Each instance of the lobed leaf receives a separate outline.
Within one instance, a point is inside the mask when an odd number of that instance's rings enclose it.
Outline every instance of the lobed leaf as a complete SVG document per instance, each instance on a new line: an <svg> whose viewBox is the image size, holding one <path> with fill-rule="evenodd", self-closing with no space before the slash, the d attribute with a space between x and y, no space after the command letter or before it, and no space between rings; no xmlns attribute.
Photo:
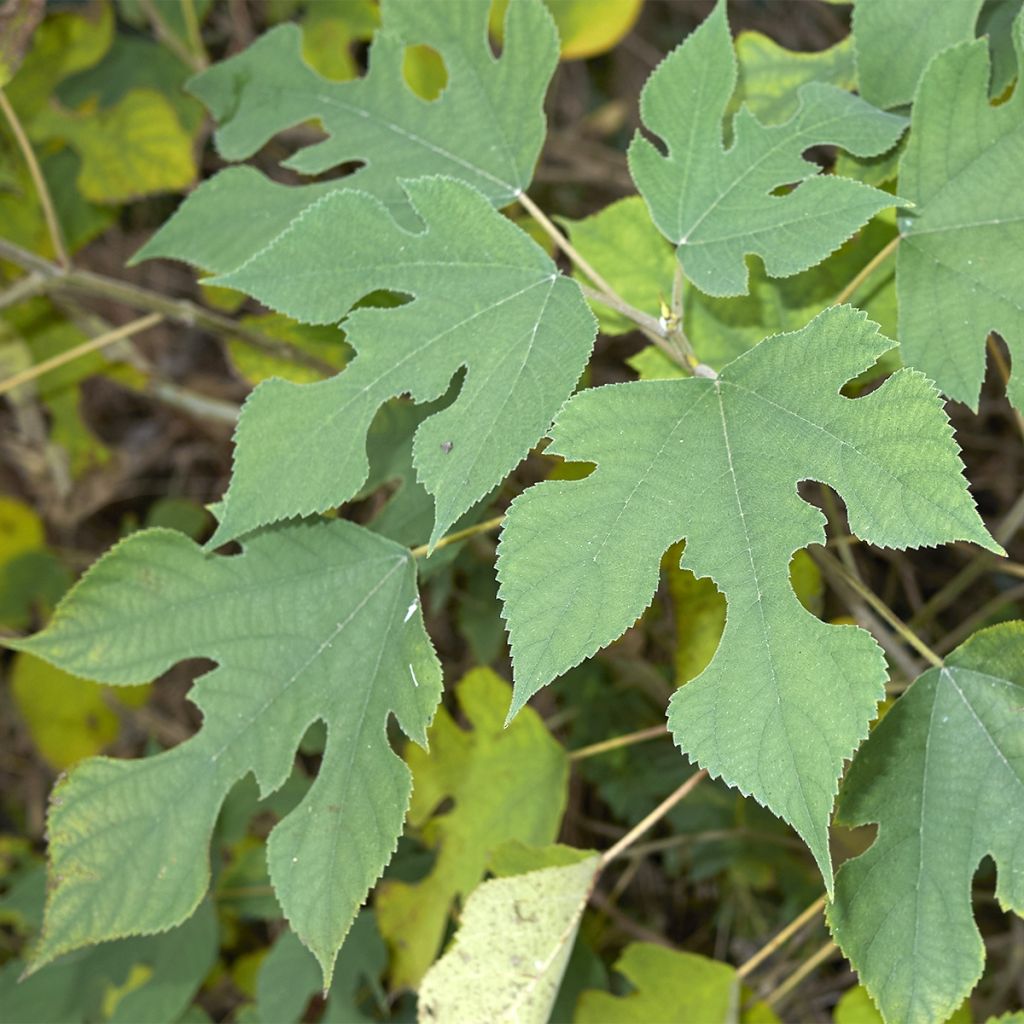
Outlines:
<svg viewBox="0 0 1024 1024"><path fill-rule="evenodd" d="M240 54L218 64L193 79L189 89L207 105L220 124L214 139L223 158L234 161L248 158L281 131L316 118L328 138L301 149L283 164L304 174L319 174L355 160L364 164L345 178L301 186L281 186L252 169L230 168L201 185L135 258L179 258L222 274L234 269L272 240L305 209L328 193L354 187L378 197L404 227L416 224L400 179L417 175L446 175L471 184L497 206L509 204L529 184L546 132L542 101L558 58L558 32L540 0L516 0L508 6L501 58L493 56L488 38L489 0L388 0L382 6L382 24L370 49L368 74L356 81L329 82L302 62L300 28L289 24L270 30ZM417 96L404 81L402 66L407 45L427 44L443 57L449 80L436 102Z"/></svg>
<svg viewBox="0 0 1024 1024"><path fill-rule="evenodd" d="M595 335L594 321L576 284L561 275L546 253L467 184L437 177L403 184L424 226L418 234L404 231L375 198L353 190L335 191L304 213L287 232L232 274L216 279L216 283L245 291L275 309L308 323L339 322L358 298L379 287L414 295L413 301L396 309L355 309L346 319L347 343L359 353L342 373L320 384L300 385L274 379L262 383L246 401L237 426L234 471L212 547L273 521L330 508L356 495L368 473L364 439L376 410L389 398L408 392L417 403L439 399L461 367L467 371L457 399L418 427L413 449L417 476L436 501L432 544L466 511L498 483L540 438L584 370Z"/></svg>
<svg viewBox="0 0 1024 1024"><path fill-rule="evenodd" d="M874 730L852 764L841 791L836 819L847 825L879 824L877 839L865 853L845 863L837 875L835 898L827 913L833 934L887 1021L941 1022L951 1015L982 975L985 948L971 914L971 883L982 857L991 856L998 870L996 897L1003 908L1024 915L1024 623L1011 621L979 632L948 656L943 666L927 670L904 694Z"/></svg>
<svg viewBox="0 0 1024 1024"><path fill-rule="evenodd" d="M275 827L268 842L269 871L279 901L294 930L318 958L329 986L334 958L359 907L396 847L410 795L410 773L389 746L385 729L392 713L405 733L421 744L440 695L440 671L419 613L414 568L408 550L344 520L295 524L251 536L237 557L210 557L179 533L155 529L133 535L100 560L62 602L46 631L10 644L75 674L120 686L148 680L186 657L209 657L219 664L192 691L205 719L197 735L165 753L133 762L96 757L77 766L54 790L48 820L52 886L33 970L72 949L111 938L164 931L191 915L209 885L208 843L219 810L231 786L251 772L265 795L283 785L291 770L297 746L309 726L320 719L328 728L320 774L298 806Z"/></svg>
<svg viewBox="0 0 1024 1024"><path fill-rule="evenodd" d="M641 95L641 115L645 126L665 143L667 156L638 131L629 148L629 168L659 230L677 246L677 257L687 277L705 293L722 297L747 293L746 254L760 256L770 277L788 277L821 261L873 215L898 202L889 194L849 179L817 174L818 167L800 155L814 145L834 144L862 157L881 154L896 144L906 125L906 119L879 111L854 95L822 82L811 82L799 88L799 109L785 124L766 126L744 106L731 122L733 143L727 151L722 144L723 118L737 83L736 62L723 3L718 4L710 16L654 70ZM781 196L774 190L796 183L797 187Z"/></svg>
<svg viewBox="0 0 1024 1024"><path fill-rule="evenodd" d="M989 61L985 39L947 49L933 60L922 78L914 104L910 142L900 164L900 189L916 207L901 214L896 276L899 305L899 337L904 360L931 375L946 394L977 409L985 368L985 339L990 330L1001 333L1013 356L1014 370L1006 389L1012 404L1024 410L1024 382L1018 364L1024 360L1024 304L1020 284L1024 269L1024 190L1020 186L1020 168L1024 163L1024 92L1019 83L1010 99L996 107L988 104ZM1024 15L1018 15L1013 33L1019 55L1024 53Z"/></svg>
<svg viewBox="0 0 1024 1024"><path fill-rule="evenodd" d="M498 572L513 657L515 685L511 716L542 686L619 636L643 612L656 590L662 553L685 536L684 568L713 579L728 601L727 625L718 651L706 671L673 695L668 723L682 751L789 822L808 843L829 888L832 880L827 828L841 767L866 734L886 677L881 653L867 632L822 622L802 608L788 580L793 552L824 539L822 513L801 501L796 486L803 479L827 483L845 496L852 532L881 546L908 547L966 539L998 552L969 496L947 418L933 386L922 375L903 369L867 397L851 401L838 392L844 382L873 363L891 345L860 312L845 306L828 309L800 331L770 338L729 364L718 378L636 382L592 389L576 395L559 415L548 451L598 466L585 480L536 484L512 503L499 548Z"/></svg>

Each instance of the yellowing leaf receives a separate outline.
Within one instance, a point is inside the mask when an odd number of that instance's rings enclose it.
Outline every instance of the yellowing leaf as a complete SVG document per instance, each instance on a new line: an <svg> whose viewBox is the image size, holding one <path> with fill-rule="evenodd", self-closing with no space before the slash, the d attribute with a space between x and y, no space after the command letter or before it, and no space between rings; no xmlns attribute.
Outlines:
<svg viewBox="0 0 1024 1024"><path fill-rule="evenodd" d="M75 762L98 753L117 737L119 729L118 717L105 701L104 694L111 692L109 688L74 676L28 654L19 654L14 660L11 678L12 696L36 747L53 769L62 770Z"/></svg>
<svg viewBox="0 0 1024 1024"><path fill-rule="evenodd" d="M0 8L0 88L6 86L21 65L26 48L34 30L43 16L45 0L7 0Z"/></svg>
<svg viewBox="0 0 1024 1024"><path fill-rule="evenodd" d="M0 496L0 566L26 552L44 547L45 537L43 525L38 516L30 506L16 499Z"/></svg>
<svg viewBox="0 0 1024 1024"><path fill-rule="evenodd" d="M40 114L35 123L34 137L42 140L61 139L78 151L82 161L77 185L87 199L102 203L122 202L155 193L185 189L194 179L196 172L190 136L183 128L175 110L161 94L151 89L136 89L129 92L115 106L83 113L70 113L53 107Z"/></svg>
<svg viewBox="0 0 1024 1024"><path fill-rule="evenodd" d="M577 1006L576 1024L650 1024L655 1021L701 1022L725 1022L735 1020L765 1024L779 1020L774 1013L761 1003L740 1014L740 1008L749 995L741 984L734 967L699 955L676 951L650 943L631 943L615 964L615 970L629 980L634 990L624 997L590 990L583 993Z"/></svg>
<svg viewBox="0 0 1024 1024"><path fill-rule="evenodd" d="M505 729L504 720L511 697L511 686L487 668L469 672L457 686L456 695L470 729L461 729L442 707L428 733L429 753L411 746L406 756L413 773L413 797L409 815L410 824L423 828L425 842L439 850L432 872L419 883L385 882L377 895L376 906L381 932L394 949L391 976L393 987L416 986L438 952L453 899L464 898L483 878L490 852L505 840L516 839L535 846L550 843L556 838L567 794L568 762L562 747L551 737L539 716L532 710ZM446 796L454 799L454 809L441 814L434 814Z"/></svg>
<svg viewBox="0 0 1024 1024"><path fill-rule="evenodd" d="M280 339L325 363L340 370L346 365L350 351L345 342L344 332L334 325L305 325L281 314L272 313L258 316L243 316L240 322L271 337ZM232 363L246 382L253 385L274 376L296 383L312 383L323 379L323 374L311 366L259 349L244 341L228 338L228 350Z"/></svg>
<svg viewBox="0 0 1024 1024"><path fill-rule="evenodd" d="M593 57L612 49L629 33L639 16L643 0L543 0L555 22L560 37L560 56L567 60ZM498 0L492 7L490 22L491 32L500 40L502 36L502 25L508 0Z"/></svg>
<svg viewBox="0 0 1024 1024"><path fill-rule="evenodd" d="M492 1024L547 1024L573 945L582 913L600 865L599 857L594 856L573 864L548 868L506 878L493 879L482 884L469 896L453 945L425 976L419 992L420 1018L441 1024L464 1024L471 1021Z"/></svg>

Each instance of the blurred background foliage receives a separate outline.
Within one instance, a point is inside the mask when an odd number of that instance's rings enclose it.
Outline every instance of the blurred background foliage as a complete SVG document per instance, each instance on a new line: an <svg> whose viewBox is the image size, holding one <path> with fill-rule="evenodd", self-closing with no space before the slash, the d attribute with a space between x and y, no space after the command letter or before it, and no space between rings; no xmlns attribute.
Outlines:
<svg viewBox="0 0 1024 1024"><path fill-rule="evenodd" d="M528 847L607 848L693 771L660 730L668 696L708 664L725 623L725 604L714 584L678 570L678 549L666 556L661 587L649 611L619 642L548 690L506 730L508 655L494 580L494 539L479 536L439 552L424 565L424 607L447 677L445 705L431 731L430 755L413 746L405 753L416 780L413 809L396 857L341 952L331 992L324 998L315 961L288 930L268 883L263 844L272 825L300 799L317 769L323 736L311 728L287 785L263 801L247 778L225 803L212 848L213 890L192 919L167 934L110 943L69 956L18 984L26 951L39 929L44 898L45 802L56 775L87 755L130 757L176 744L196 730L199 715L184 695L203 663L181 664L152 686L118 690L75 679L27 655L4 655L0 752L0 1021L412 1021L416 1014L415 987L450 935L465 897L489 874L513 873ZM162 526L205 540L230 469L230 430L245 393L269 375L311 382L344 367L348 353L340 330L300 325L227 291L197 285L188 269L162 261L127 270L125 263L193 185L219 167L204 109L182 87L195 70L242 49L266 28L288 19L302 26L305 58L320 74L337 81L361 74L379 13L374 0L103 0L42 4L13 0L0 7L0 84L36 155L74 272L59 279L0 260L0 383L150 309L163 315L153 326L6 391L0 407L0 629L21 632L40 628L72 581L109 545L141 527ZM735 969L820 895L820 878L801 842L772 815L718 783L706 783L603 877L584 918L555 1011L555 1020L712 1020L727 1012ZM654 65L710 11L710 0L546 0L563 36L563 58L548 100L551 133L537 174L536 195L633 305L657 310L673 262L668 244L639 217L623 151L637 123L636 96ZM847 5L743 0L729 5L742 76L737 97L769 122L791 115L795 86L813 79L856 87ZM895 224L882 216L817 268L780 283L753 266L750 297L725 301L687 294L687 331L702 359L717 367L773 331L802 325L890 241ZM1024 612L1021 580L979 572L951 592L969 555L955 547L938 553L861 552L862 576L942 652L973 629ZM370 437L371 476L361 497L340 512L409 545L427 537L432 507L410 468L411 435L428 410L398 400L381 410ZM769 995L826 940L823 925L814 917L785 951L749 978L743 1020L831 1020L853 1024L880 1019L841 959L827 959L774 1011L753 997ZM976 495L987 519L1005 513L1021 489L1022 463L1015 423L997 382L990 383L976 419L951 408ZM976 879L978 915L989 948L986 976L959 1019L980 1020L1024 1001L1024 924L997 909L990 868ZM0 120L0 238L48 261L63 259L9 120ZM613 313L606 313L588 383L671 375L674 368ZM835 621L851 612L802 552L792 563L794 586L808 609ZM581 471L537 450L469 522L539 478ZM444 89L445 68L434 50L410 46L404 68L408 86L429 99ZM892 265L867 278L856 298L894 336ZM292 182L280 159L318 134L311 123L276 137L254 161L279 180ZM841 159L843 173L891 184L895 162ZM838 544L846 538L834 497L815 486L805 496L824 505ZM835 830L837 861L865 849L869 835ZM893 659L893 693L905 686L917 666ZM608 750L594 746L634 731L648 740ZM491 26L498 46L504 0L497 0Z"/></svg>

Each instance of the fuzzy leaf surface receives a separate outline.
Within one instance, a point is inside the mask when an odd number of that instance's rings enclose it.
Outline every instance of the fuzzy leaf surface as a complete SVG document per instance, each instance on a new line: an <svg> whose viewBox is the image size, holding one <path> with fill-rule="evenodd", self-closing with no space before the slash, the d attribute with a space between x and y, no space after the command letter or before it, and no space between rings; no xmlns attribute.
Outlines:
<svg viewBox="0 0 1024 1024"><path fill-rule="evenodd" d="M595 323L576 284L559 273L548 255L472 187L449 179L427 178L404 183L424 228L415 234L401 228L375 198L353 190L336 191L305 212L286 233L234 273L217 279L216 283L244 291L274 309L307 323L340 322L358 298L378 288L412 294L413 301L395 309L357 309L346 318L347 343L359 353L342 373L321 383L301 385L279 380L264 381L249 397L239 418L233 475L214 546L270 522L327 509L353 497L367 477L365 438L375 411L388 399L408 391L417 403L442 396L461 367L467 375L456 400L417 429L413 458L419 480L435 498L434 541L514 467L543 434L582 373L595 337Z"/></svg>
<svg viewBox="0 0 1024 1024"><path fill-rule="evenodd" d="M1000 332L1008 346L1015 366L1007 388L1011 403L1024 411L1024 381L1019 366L1024 359L1024 297L1019 283L1024 275L1024 196L1019 173L1024 163L1024 92L1019 83L1009 101L994 107L988 103L989 60L986 41L982 39L944 51L929 65L916 96L909 145L900 165L900 192L917 205L900 216L901 241L897 253L897 289L899 304L899 337L904 360L928 373L948 396L976 408L985 371L985 339L990 330ZM1017 17L1014 32L1018 54L1024 54L1024 17Z"/></svg>
<svg viewBox="0 0 1024 1024"><path fill-rule="evenodd" d="M661 556L674 542L687 538L682 567L712 578L729 602L725 633L708 669L672 696L668 725L683 752L790 823L809 845L830 888L827 826L842 765L866 734L886 677L881 652L868 634L854 627L826 625L802 607L788 580L793 552L824 539L822 514L799 498L797 482L811 479L829 484L845 498L852 532L877 544L901 548L966 539L1000 551L986 532L967 489L957 448L939 397L924 376L903 369L864 399L846 399L838 389L892 346L860 312L844 305L824 312L802 330L768 339L729 364L718 377L626 383L577 393L558 417L547 452L598 465L585 480L540 482L513 502L499 546L498 570L513 658L515 686L512 715L542 686L622 634L643 612L657 588Z"/></svg>
<svg viewBox="0 0 1024 1024"><path fill-rule="evenodd" d="M547 130L542 102L558 57L558 34L541 0L515 0L507 10L502 57L494 58L488 38L489 0L387 0L382 6L382 23L369 52L369 70L363 78L342 83L326 80L302 61L300 28L289 23L270 30L244 51L191 79L190 90L207 105L219 124L214 140L221 155L231 162L249 158L280 132L315 118L329 137L299 150L283 166L313 176L354 160L364 165L343 179L300 186L278 185L252 169L229 168L198 189L136 258L175 257L220 273L234 269L283 230L304 209L327 192L354 187L378 197L406 227L416 223L399 179L424 174L446 175L471 183L496 206L506 205L528 186ZM443 57L448 76L447 87L435 102L416 95L404 81L402 66L407 44L427 44Z"/></svg>
<svg viewBox="0 0 1024 1024"><path fill-rule="evenodd" d="M972 38L983 0L952 0L936 3L932 0L857 0L852 14L852 33L855 48L859 90L864 99L874 105L886 109L911 103L921 76L931 59L943 49Z"/></svg>
<svg viewBox="0 0 1024 1024"><path fill-rule="evenodd" d="M856 969L863 983L889 1023L908 1021L939 1022L947 1019L981 978L985 948L971 912L971 885L983 856L993 857L997 870L996 898L1004 909L1024 914L1024 622L1009 622L979 632L912 685L879 724L854 760L840 794L837 819L847 825L878 823L878 838L864 854L845 863L837 876L835 898L828 915L833 935Z"/></svg>
<svg viewBox="0 0 1024 1024"><path fill-rule="evenodd" d="M709 295L730 296L747 293L746 255L760 255L769 277L788 277L821 261L873 215L897 202L891 195L849 179L817 174L818 167L800 155L812 145L831 144L863 157L880 154L895 144L906 126L906 119L878 111L854 95L827 84L812 81L799 89L799 110L784 124L765 126L744 106L731 122L733 142L728 151L722 147L723 118L737 85L737 66L723 2L651 75L641 95L641 115L645 126L666 144L667 157L638 132L629 148L629 168L659 230L676 245L681 268L694 284ZM774 189L797 182L797 187L784 196L772 195Z"/></svg>
<svg viewBox="0 0 1024 1024"><path fill-rule="evenodd" d="M487 1021L496 1024L547 1024L573 945L582 913L600 867L597 855L565 865L549 867L515 876L488 880L472 892L462 913L460 926L450 949L429 969L418 992L421 1018L437 1021Z"/></svg>
<svg viewBox="0 0 1024 1024"><path fill-rule="evenodd" d="M411 746L406 757L415 780L409 822L423 831L423 840L439 852L430 874L415 884L387 880L378 891L375 904L382 933L395 949L390 975L392 987L416 987L440 949L453 900L466 897L483 878L491 851L508 839L541 846L555 840L567 799L568 761L564 750L551 736L539 715L530 709L504 729L504 718L511 691L507 683L489 669L478 669L467 674L454 691L470 729L462 729L445 709L440 709L428 735L430 753ZM454 809L435 813L448 796L454 801Z"/></svg>
<svg viewBox="0 0 1024 1024"><path fill-rule="evenodd" d="M285 784L303 733L318 719L327 724L327 743L318 776L299 805L274 828L268 843L269 869L277 897L295 932L318 957L328 986L334 958L362 901L393 853L410 798L410 773L388 744L385 727L392 713L407 736L423 744L441 689L440 670L418 611L414 566L407 550L346 521L292 524L250 537L241 556L213 558L176 531L154 530L134 534L98 562L60 605L46 631L14 645L77 675L116 685L144 682L185 658L209 657L219 666L196 683L191 695L205 716L198 734L165 753L135 761L94 758L80 764L55 788L48 819L52 886L34 966L39 967L67 951L106 939L164 931L190 916L209 885L208 841L220 807L233 784L252 772L264 796Z"/></svg>

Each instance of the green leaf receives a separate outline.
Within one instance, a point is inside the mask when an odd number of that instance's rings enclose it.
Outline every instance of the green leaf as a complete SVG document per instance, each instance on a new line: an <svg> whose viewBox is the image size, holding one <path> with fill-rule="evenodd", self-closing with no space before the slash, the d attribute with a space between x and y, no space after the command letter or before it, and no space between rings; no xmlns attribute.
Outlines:
<svg viewBox="0 0 1024 1024"><path fill-rule="evenodd" d="M488 0L390 0L382 6L382 25L370 50L368 75L353 82L328 82L301 61L301 29L288 24L269 31L242 53L193 78L189 89L209 107L220 124L214 139L222 156L231 161L250 157L279 132L315 118L329 137L298 151L283 165L306 174L318 174L355 159L364 165L343 179L300 187L277 185L251 170L225 170L196 191L135 259L163 256L182 259L222 273L232 270L278 235L299 213L326 193L354 187L378 197L406 228L416 224L400 182L405 177L442 174L471 183L497 207L508 204L529 185L545 134L542 100L558 57L557 32L540 0L517 0L509 6L501 59L493 57L487 34ZM414 94L404 80L401 65L407 44L428 44L443 56L449 80L443 95L431 103Z"/></svg>
<svg viewBox="0 0 1024 1024"><path fill-rule="evenodd" d="M471 187L449 179L433 178L405 182L404 187L425 226L416 234L399 227L377 199L346 189L323 198L286 232L237 271L214 282L247 292L271 307L307 323L339 322L357 299L378 287L408 293L415 299L397 309L355 309L346 319L347 342L359 353L342 373L322 383L302 386L275 379L261 384L250 396L239 417L233 475L213 547L269 522L333 507L356 494L368 474L364 439L375 411L388 399L408 391L417 403L439 399L462 366L467 374L457 399L417 430L413 456L419 479L436 500L432 543L510 471L539 439L581 375L594 342L594 324L576 284L559 274L548 255Z"/></svg>
<svg viewBox="0 0 1024 1024"><path fill-rule="evenodd" d="M1019 186L1018 168L1024 163L1024 89L1018 87L1007 102L993 108L988 101L989 59L984 39L946 50L929 65L916 95L909 146L900 164L900 190L917 205L900 216L901 240L897 255L897 289L899 301L899 336L904 360L928 373L948 396L976 408L985 371L985 337L993 329L1003 336L1013 356L1014 370L1006 390L1015 407L1024 410L1024 381L1018 364L1024 361L1024 305L1019 284L1024 271L1024 191ZM1020 15L1013 30L1018 53L1024 53L1024 17Z"/></svg>
<svg viewBox="0 0 1024 1024"><path fill-rule="evenodd" d="M914 99L917 85L930 60L947 47L972 38L982 0L953 0L937 3L932 0L856 0L852 20L852 32L855 46L859 88L864 99L878 107L887 108L908 104Z"/></svg>
<svg viewBox="0 0 1024 1024"><path fill-rule="evenodd" d="M854 985L844 993L836 1005L833 1014L834 1024L884 1024L883 1018L872 1002L867 990L861 985ZM965 1000L955 1012L946 1020L946 1024L972 1024L973 1019L969 1001Z"/></svg>
<svg viewBox="0 0 1024 1024"><path fill-rule="evenodd" d="M233 784L252 771L264 795L279 788L289 776L298 742L312 722L325 721L329 738L317 778L300 805L271 832L267 857L276 894L292 927L321 963L328 985L334 957L363 899L393 853L410 797L410 773L388 744L385 726L393 713L404 732L421 744L440 695L440 670L421 621L410 552L347 521L292 524L249 537L240 557L209 557L180 533L158 530L135 533L100 560L62 602L47 630L26 640L7 643L82 676L121 686L148 680L182 659L204 655L219 663L192 691L205 719L198 734L169 751L137 762L95 758L79 765L55 788L48 820L52 887L35 968L69 950L108 938L161 931L187 918L210 884L207 848L219 808Z"/></svg>
<svg viewBox="0 0 1024 1024"><path fill-rule="evenodd" d="M948 656L943 667L928 670L911 686L882 720L857 755L844 782L838 806L838 820L845 825L879 824L877 838L867 852L843 865L836 878L835 901L827 912L832 933L887 1021L939 1022L948 1018L982 976L985 948L971 914L971 881L983 857L991 856L998 871L996 896L1002 908L1024 914L1024 693L1024 623L1011 621L979 632Z"/></svg>
<svg viewBox="0 0 1024 1024"><path fill-rule="evenodd" d="M11 0L0 9L0 88L5 87L20 67L33 33L43 16L45 0Z"/></svg>
<svg viewBox="0 0 1024 1024"><path fill-rule="evenodd" d="M427 972L419 991L420 1018L438 1021L487 1021L496 1024L546 1024L573 946L582 913L600 866L600 859L596 855L576 863L483 882L468 898L452 948Z"/></svg>
<svg viewBox="0 0 1024 1024"><path fill-rule="evenodd" d="M456 687L456 696L470 729L461 728L443 707L438 713L428 735L430 753L410 747L407 757L414 783L408 822L423 831L424 841L439 852L429 876L414 884L387 880L379 889L375 904L382 933L394 949L390 974L392 987L416 987L439 950L453 901L467 896L483 878L490 853L504 841L515 839L534 845L550 844L556 838L567 798L568 762L564 750L550 735L538 714L529 709L505 730L503 723L512 688L488 668L469 672ZM437 809L448 798L454 800L454 809L438 814Z"/></svg>
<svg viewBox="0 0 1024 1024"><path fill-rule="evenodd" d="M513 502L500 540L498 570L514 664L513 715L537 689L619 636L645 609L657 588L660 558L672 543L687 537L683 566L713 579L728 601L728 622L715 658L703 674L675 693L668 713L671 730L682 751L792 824L811 848L829 888L832 881L826 830L841 767L865 735L883 691L885 672L880 650L868 634L854 627L827 625L804 610L788 582L789 563L795 550L824 540L823 515L800 499L796 484L808 479L826 482L845 497L852 532L876 544L900 548L968 539L997 552L967 491L955 442L938 396L924 376L903 369L865 399L846 399L838 388L892 346L861 313L843 305L823 312L801 331L768 339L727 366L719 377L630 383L591 389L574 396L557 419L549 449L571 460L596 462L598 469L580 482L540 482Z"/></svg>
<svg viewBox="0 0 1024 1024"><path fill-rule="evenodd" d="M648 1024L655 1020L729 1022L741 1021L745 1024L768 1024L779 1020L768 1007L759 1003L740 1013L740 1006L750 994L741 984L734 967L696 954L675 951L652 943L638 942L629 944L614 966L615 970L630 982L635 990L624 997L592 990L582 993L574 1019L577 1024Z"/></svg>
<svg viewBox="0 0 1024 1024"><path fill-rule="evenodd" d="M285 931L276 941L260 967L257 983L257 1018L265 1024L298 1024L311 1000L322 992L321 972L314 958L292 931ZM387 952L376 926L372 912L364 909L356 918L339 954L324 1014L320 1019L326 1024L352 1024L376 1019L360 1011L358 993L368 983L375 986L387 963Z"/></svg>
<svg viewBox="0 0 1024 1024"><path fill-rule="evenodd" d="M726 151L722 145L722 120L736 86L736 64L723 2L712 13L652 74L641 95L642 122L666 144L667 157L638 131L629 148L630 170L659 230L676 245L679 261L688 278L707 294L721 296L745 294L748 284L744 255L760 255L769 277L788 277L821 261L873 215L897 202L891 195L852 180L816 174L818 167L800 155L811 146L832 143L860 156L874 156L890 148L904 131L906 119L878 111L854 95L824 83L810 82L799 89L800 108L790 120L778 126L765 126L745 107L732 120L733 145ZM774 194L774 189L795 183L798 187L782 197Z"/></svg>

